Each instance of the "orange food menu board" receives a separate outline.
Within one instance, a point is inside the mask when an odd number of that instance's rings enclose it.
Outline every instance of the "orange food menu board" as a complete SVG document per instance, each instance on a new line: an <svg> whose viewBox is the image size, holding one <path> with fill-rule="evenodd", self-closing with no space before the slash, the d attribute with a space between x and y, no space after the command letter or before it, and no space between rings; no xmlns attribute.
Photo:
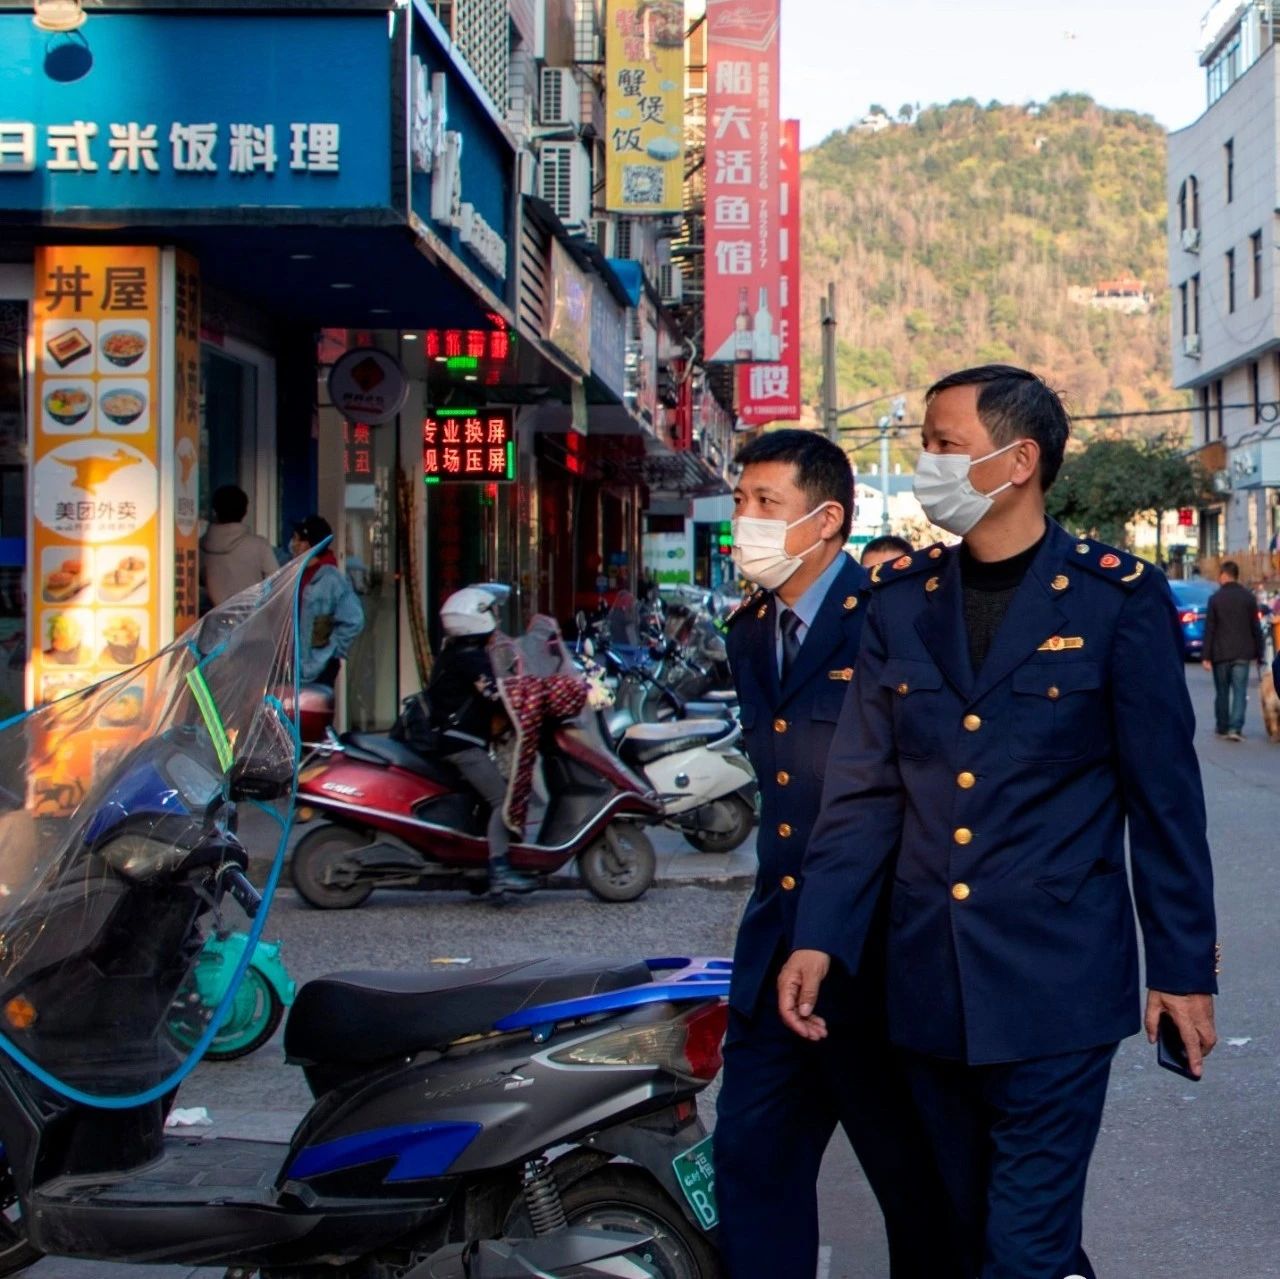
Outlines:
<svg viewBox="0 0 1280 1279"><path fill-rule="evenodd" d="M37 248L33 312L35 353L32 405L32 509L30 551L32 704L44 703L124 671L151 655L161 641L159 582L160 540L160 249L149 247L47 247ZM103 758L130 742L143 703L142 690L121 679L121 694L90 732L69 733L65 741L47 741L31 784L45 812L63 812L76 805Z"/></svg>

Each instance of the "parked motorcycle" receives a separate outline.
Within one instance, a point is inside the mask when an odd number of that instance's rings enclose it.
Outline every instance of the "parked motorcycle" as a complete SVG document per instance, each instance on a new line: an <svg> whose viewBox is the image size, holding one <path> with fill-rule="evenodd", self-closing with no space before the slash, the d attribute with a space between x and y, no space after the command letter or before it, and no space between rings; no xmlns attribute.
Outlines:
<svg viewBox="0 0 1280 1279"><path fill-rule="evenodd" d="M0 1178L0 1273L16 1273L46 1255L139 1264L217 1265L266 1278L514 1279L536 1275L568 1279L716 1279L714 1176L695 1098L720 1069L729 961L678 959L646 961L535 960L476 971L335 974L304 985L287 1017L285 1052L303 1071L315 1103L288 1142L180 1137L163 1129L176 1090L212 1037L212 1024L187 1053L168 1031L211 925L220 932L236 905L254 922L214 1020L226 1013L263 926L281 861L273 862L264 899L244 875L248 859L237 833L238 808L249 803L286 829L297 755L296 728L277 689L290 682L292 608L272 613L266 663L228 627L216 646L185 638L130 678L145 689L142 727L116 757L100 756L79 810L38 822L16 804L0 816L9 893L0 900ZM120 687L107 684L0 730L0 777L58 764L45 734L95 722ZM288 567L272 583L293 602L298 570Z"/></svg>

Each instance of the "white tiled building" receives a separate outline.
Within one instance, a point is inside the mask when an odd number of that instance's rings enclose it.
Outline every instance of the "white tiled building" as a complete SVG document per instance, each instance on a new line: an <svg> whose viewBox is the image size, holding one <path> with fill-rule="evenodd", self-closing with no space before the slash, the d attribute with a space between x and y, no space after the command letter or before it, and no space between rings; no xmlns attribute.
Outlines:
<svg viewBox="0 0 1280 1279"><path fill-rule="evenodd" d="M1274 42L1280 27L1280 0L1222 0L1203 19L1200 59L1206 73L1207 109L1196 122L1170 136L1168 156L1169 248L1175 385L1195 391L1199 408L1191 435L1223 501L1201 513L1201 553L1207 555L1265 551L1280 522L1280 424L1275 403L1280 400L1280 260L1280 152L1280 56Z"/></svg>

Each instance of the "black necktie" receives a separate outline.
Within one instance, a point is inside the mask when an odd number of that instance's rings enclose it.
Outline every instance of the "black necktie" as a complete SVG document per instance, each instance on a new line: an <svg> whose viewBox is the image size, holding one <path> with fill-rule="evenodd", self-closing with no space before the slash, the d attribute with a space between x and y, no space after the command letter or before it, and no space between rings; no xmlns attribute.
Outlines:
<svg viewBox="0 0 1280 1279"><path fill-rule="evenodd" d="M782 652L781 681L785 683L799 654L801 646L799 631L801 620L795 612L789 609L784 609L779 616L782 638Z"/></svg>

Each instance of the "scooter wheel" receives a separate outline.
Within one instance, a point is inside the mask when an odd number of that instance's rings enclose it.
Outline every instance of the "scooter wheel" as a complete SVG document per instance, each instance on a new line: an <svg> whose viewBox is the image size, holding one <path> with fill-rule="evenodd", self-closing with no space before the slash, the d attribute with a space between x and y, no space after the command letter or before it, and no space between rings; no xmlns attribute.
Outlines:
<svg viewBox="0 0 1280 1279"><path fill-rule="evenodd" d="M214 1038L205 1055L206 1059L216 1061L232 1061L251 1054L270 1040L279 1026L284 1014L284 1004L268 980L251 966L247 969L228 1021Z"/></svg>
<svg viewBox="0 0 1280 1279"><path fill-rule="evenodd" d="M682 832L687 842L700 852L721 854L730 852L741 846L751 834L755 824L755 811L751 804L738 795L729 795L713 802L708 808L718 809L728 818L730 825L726 830L686 829Z"/></svg>
<svg viewBox="0 0 1280 1279"><path fill-rule="evenodd" d="M350 909L362 905L372 893L373 886L356 878L356 868L349 857L351 851L367 844L368 840L357 832L333 825L326 825L309 832L296 846L291 857L291 879L300 896L310 905L319 909Z"/></svg>
<svg viewBox="0 0 1280 1279"><path fill-rule="evenodd" d="M579 868L584 883L597 898L610 902L628 902L640 898L652 884L656 869L656 855L652 844L643 830L635 823L615 821L609 825L598 839L579 856Z"/></svg>

